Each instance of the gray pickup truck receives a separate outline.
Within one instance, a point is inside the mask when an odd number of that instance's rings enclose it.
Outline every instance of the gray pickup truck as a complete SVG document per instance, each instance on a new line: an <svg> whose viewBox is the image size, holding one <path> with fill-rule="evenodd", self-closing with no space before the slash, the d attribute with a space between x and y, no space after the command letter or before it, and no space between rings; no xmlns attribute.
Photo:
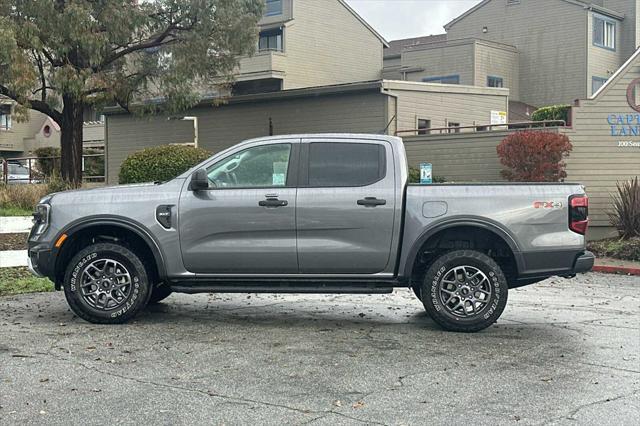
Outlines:
<svg viewBox="0 0 640 426"><path fill-rule="evenodd" d="M329 134L281 136L249 140L219 153L169 182L64 192L46 196L37 207L29 240L29 260L33 273L50 278L64 292L71 309L80 317L93 323L123 323L152 303L158 302L173 292L193 293L216 292L351 293L373 294L390 293L397 287L411 287L431 317L447 331L478 331L494 323L506 308L508 289L530 284L555 275L569 278L593 268L594 256L584 248L589 200L580 184L470 184L408 185L408 167L402 140L393 136Z"/></svg>

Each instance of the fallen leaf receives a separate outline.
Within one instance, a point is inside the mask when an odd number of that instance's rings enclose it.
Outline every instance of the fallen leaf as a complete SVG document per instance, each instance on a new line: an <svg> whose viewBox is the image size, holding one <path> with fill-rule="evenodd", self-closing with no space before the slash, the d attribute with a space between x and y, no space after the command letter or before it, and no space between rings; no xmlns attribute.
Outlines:
<svg viewBox="0 0 640 426"><path fill-rule="evenodd" d="M352 408L356 409L363 408L365 405L365 403L361 401L358 401L352 405Z"/></svg>

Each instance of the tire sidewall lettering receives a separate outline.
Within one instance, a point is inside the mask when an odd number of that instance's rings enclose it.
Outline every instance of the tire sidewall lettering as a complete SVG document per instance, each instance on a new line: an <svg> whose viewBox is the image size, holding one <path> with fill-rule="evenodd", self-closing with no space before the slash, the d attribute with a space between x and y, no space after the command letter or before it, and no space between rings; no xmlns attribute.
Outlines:
<svg viewBox="0 0 640 426"><path fill-rule="evenodd" d="M71 292L77 292L77 282L79 274L83 270L85 265L89 262L98 257L98 253L94 252L85 256L77 263L72 272L71 275L69 288Z"/></svg>

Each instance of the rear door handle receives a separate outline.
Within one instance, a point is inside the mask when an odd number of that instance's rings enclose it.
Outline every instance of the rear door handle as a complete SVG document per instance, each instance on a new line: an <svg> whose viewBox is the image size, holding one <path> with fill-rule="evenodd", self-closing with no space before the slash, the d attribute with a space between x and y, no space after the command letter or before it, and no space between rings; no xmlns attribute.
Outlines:
<svg viewBox="0 0 640 426"><path fill-rule="evenodd" d="M386 205L386 200L382 199L378 199L375 197L366 197L357 201L357 204L360 205L367 207L374 207L384 205Z"/></svg>
<svg viewBox="0 0 640 426"><path fill-rule="evenodd" d="M270 198L265 200L259 201L258 205L262 207L283 207L288 205L288 201L284 200L280 200L272 198Z"/></svg>

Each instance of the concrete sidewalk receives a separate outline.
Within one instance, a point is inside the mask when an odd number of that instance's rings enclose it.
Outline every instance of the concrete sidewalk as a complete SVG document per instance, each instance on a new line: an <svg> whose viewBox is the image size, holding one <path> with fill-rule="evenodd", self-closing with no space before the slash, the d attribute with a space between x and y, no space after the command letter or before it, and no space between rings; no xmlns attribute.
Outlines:
<svg viewBox="0 0 640 426"><path fill-rule="evenodd" d="M28 257L27 250L10 250L6 251L0 251L0 268L9 267L19 267L28 265Z"/></svg>

